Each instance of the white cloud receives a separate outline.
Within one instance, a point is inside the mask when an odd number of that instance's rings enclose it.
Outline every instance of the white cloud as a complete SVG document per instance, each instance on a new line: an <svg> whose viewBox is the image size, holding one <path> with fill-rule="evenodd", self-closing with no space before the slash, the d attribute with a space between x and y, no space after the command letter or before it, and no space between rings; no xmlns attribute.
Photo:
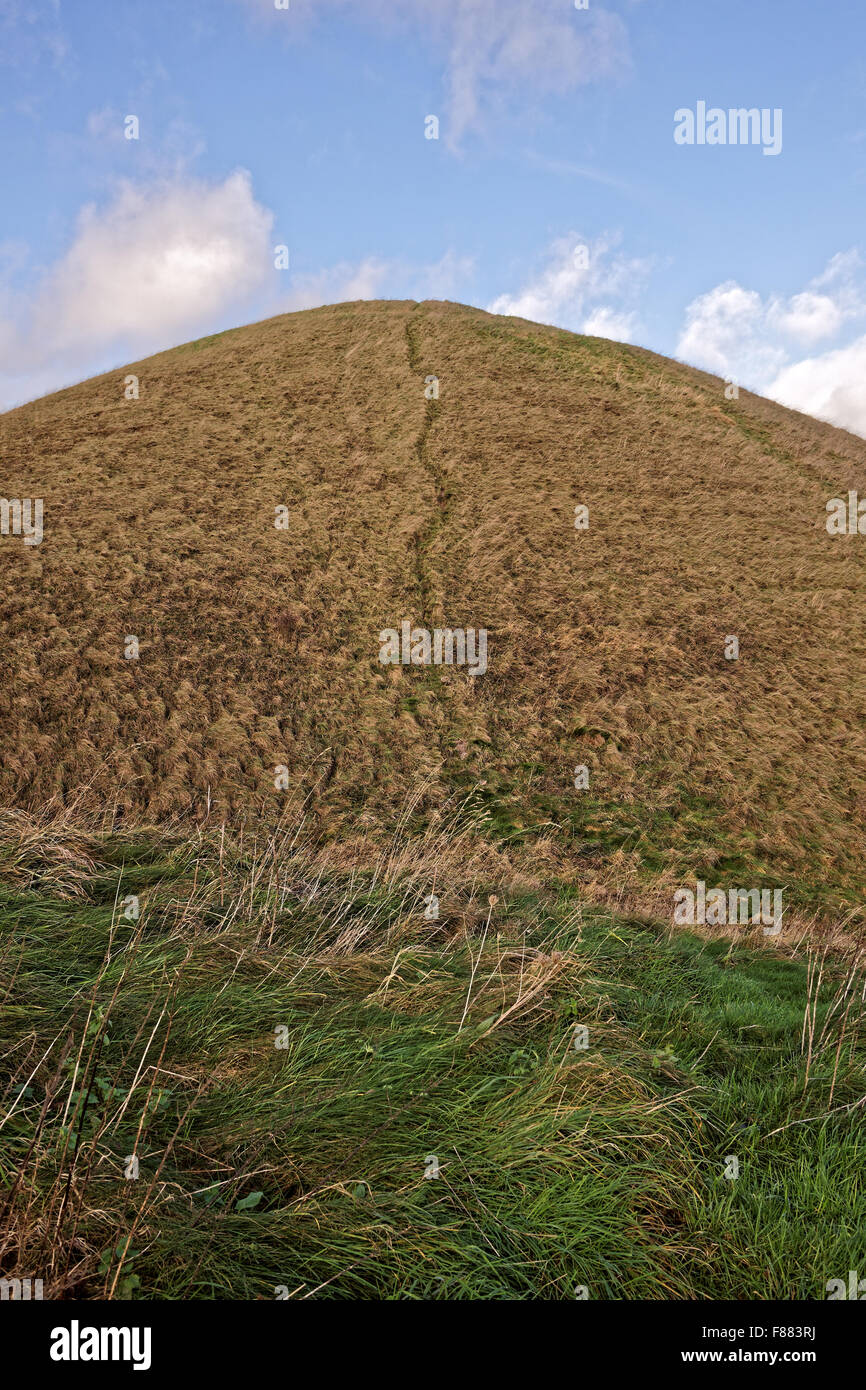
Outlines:
<svg viewBox="0 0 866 1390"><path fill-rule="evenodd" d="M687 308L685 325L677 346L677 354L681 359L720 375L732 375L743 381L763 381L785 362L785 350L766 339L767 308L757 292L746 290L733 281L728 281L694 300Z"/></svg>
<svg viewBox="0 0 866 1390"><path fill-rule="evenodd" d="M5 295L6 320L0 328L0 368L7 377L3 396L10 401L10 377L14 377L17 400L29 372L40 390L81 375L95 353L138 354L159 349L212 326L232 305L242 303L266 282L274 269L270 237L273 215L254 200L249 174L239 170L217 185L194 180L162 182L146 187L123 183L106 207L88 206L81 213L72 244L28 298Z"/></svg>
<svg viewBox="0 0 866 1390"><path fill-rule="evenodd" d="M768 315L768 322L778 327L780 332L804 344L816 342L836 334L842 326L844 315L840 306L830 296L806 291L795 295L784 304L771 306Z"/></svg>
<svg viewBox="0 0 866 1390"><path fill-rule="evenodd" d="M824 270L804 290L787 298L776 295L764 298L731 280L693 301L686 311L686 324L677 350L679 355L711 370L726 370L736 361L758 381L779 369L795 346L808 347L836 335L846 323L866 314L866 300L857 279L861 264L856 250L835 255Z"/></svg>
<svg viewBox="0 0 866 1390"><path fill-rule="evenodd" d="M866 337L860 337L848 346L828 352L817 357L805 359L783 369L766 388L765 394L781 403L866 436Z"/></svg>
<svg viewBox="0 0 866 1390"><path fill-rule="evenodd" d="M269 238L273 215L254 200L249 174L240 170L216 186L193 181L144 190L125 183L108 208L87 207L81 214L75 241L42 288L34 319L36 334L41 336L50 326L55 349L61 352L92 344L107 345L115 339L162 344L167 337L197 325L257 288L272 268Z"/></svg>
<svg viewBox="0 0 866 1390"><path fill-rule="evenodd" d="M286 37L306 28L311 17L330 6L392 28L409 27L419 31L442 52L445 64L446 105L442 136L451 147L457 146L467 130L506 110L502 100L524 91L533 101L542 94L565 94L580 85L626 72L629 65L627 30L619 16L601 8L597 0L585 11L577 11L569 0L429 0L292 0L292 11L275 11L272 0L241 0L249 11L262 18L283 22ZM291 29L285 24L289 12L293 17Z"/></svg>
<svg viewBox="0 0 866 1390"><path fill-rule="evenodd" d="M649 262L615 254L613 238L601 237L591 243L572 236L557 239L548 249L545 265L518 292L501 294L488 307L491 313L510 315L581 331L598 333L602 336L632 336L638 326L634 312L603 301L618 300L632 304L642 287L649 270Z"/></svg>
<svg viewBox="0 0 866 1390"><path fill-rule="evenodd" d="M636 315L631 312L620 312L608 306L599 306L585 320L582 327L582 332L588 335L606 338L626 342L632 341L636 325Z"/></svg>
<svg viewBox="0 0 866 1390"><path fill-rule="evenodd" d="M682 359L723 376L730 377L780 402L861 433L866 433L866 338L831 349L817 356L796 360L796 353L839 336L846 325L866 315L866 295L860 282L861 260L856 250L835 255L823 271L804 290L787 297L775 295L764 297L729 280L695 299L688 307L676 354Z"/></svg>

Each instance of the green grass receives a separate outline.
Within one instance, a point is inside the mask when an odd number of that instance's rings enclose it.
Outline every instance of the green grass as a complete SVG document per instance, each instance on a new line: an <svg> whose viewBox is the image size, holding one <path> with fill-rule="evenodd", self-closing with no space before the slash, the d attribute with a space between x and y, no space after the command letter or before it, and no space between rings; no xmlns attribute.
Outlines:
<svg viewBox="0 0 866 1390"><path fill-rule="evenodd" d="M222 887L214 854L116 839L103 844L89 899L64 900L36 887L0 895L0 949L4 978L0 1049L15 1110L0 1131L1 1271L46 1278L54 1296L189 1299L303 1297L347 1299L571 1299L582 1285L592 1298L823 1298L826 1280L866 1266L866 1206L861 1101L866 1054L850 1013L837 1063L838 1028L807 1070L801 1039L808 980L805 962L731 940L707 940L589 908L567 890L502 892L492 908L484 883L443 895L439 922L423 922L424 890L412 879L306 873L293 861L276 891L249 850L226 861ZM115 895L141 894L139 921L112 920ZM817 1010L818 1032L837 983L828 963ZM133 1151L141 1164L136 1181L122 1176ZM739 1158L740 1178L723 1176L728 1154ZM576 1025L588 1028L588 1049L575 1047ZM424 1179L431 1154L439 1160L439 1178Z"/></svg>
<svg viewBox="0 0 866 1390"><path fill-rule="evenodd" d="M788 907L829 919L862 906L862 893L829 867L819 880L809 870L819 847L806 843L813 859L806 858L807 869L793 874L781 855L762 850L759 830L740 825L734 831L725 824L725 803L697 796L686 787L679 788L679 799L663 809L637 801L629 803L583 791L574 805L564 807L562 797L548 792L525 791L527 771L546 772L542 765L523 764L520 773L501 769L506 762L504 753L480 782L475 771L459 767L446 770L451 787L467 798L467 815L496 844L544 836L568 847L576 857L596 859L600 864L619 851L636 856L640 881L651 888L660 875L675 868L679 882L686 884L698 878L727 889L758 882L766 889L783 888ZM419 703L410 695L404 705L416 714Z"/></svg>

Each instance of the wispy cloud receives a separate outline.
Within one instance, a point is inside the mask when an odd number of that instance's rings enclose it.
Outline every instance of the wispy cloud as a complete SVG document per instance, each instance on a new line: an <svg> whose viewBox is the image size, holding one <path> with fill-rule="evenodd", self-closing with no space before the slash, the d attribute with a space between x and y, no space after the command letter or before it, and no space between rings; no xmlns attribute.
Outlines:
<svg viewBox="0 0 866 1390"><path fill-rule="evenodd" d="M449 299L466 285L474 271L474 259L449 252L435 262L420 264L371 256L358 263L343 262L319 271L294 277L289 293L281 297L277 311L285 312L314 307L324 304L376 298Z"/></svg>
<svg viewBox="0 0 866 1390"><path fill-rule="evenodd" d="M468 131L484 126L494 115L502 115L506 98L510 108L523 97L533 101L546 94L565 94L580 85L623 75L630 67L627 29L621 17L594 0L587 10L578 10L564 0L420 0L292 0L292 10L275 12L273 0L240 0L251 13L261 18L283 22L283 33L305 32L312 17L328 8L344 10L349 16L393 27L410 27L422 32L441 54L444 66L443 139L452 148L457 148Z"/></svg>
<svg viewBox="0 0 866 1390"><path fill-rule="evenodd" d="M530 149L524 153L528 162L556 176L583 179L614 189L629 197L635 197L635 190L629 183L612 175L608 171L566 160L545 157Z"/></svg>
<svg viewBox="0 0 866 1390"><path fill-rule="evenodd" d="M604 236L591 241L572 235L555 240L546 252L543 265L528 278L520 290L499 295L488 307L490 312L515 316L603 336L630 339L638 328L638 319L633 306L650 271L650 261L622 256L616 249L618 238Z"/></svg>
<svg viewBox="0 0 866 1390"><path fill-rule="evenodd" d="M40 6L29 0L0 0L0 65L28 69L46 60L54 67L60 67L69 55L70 49L62 27L60 0L44 0Z"/></svg>

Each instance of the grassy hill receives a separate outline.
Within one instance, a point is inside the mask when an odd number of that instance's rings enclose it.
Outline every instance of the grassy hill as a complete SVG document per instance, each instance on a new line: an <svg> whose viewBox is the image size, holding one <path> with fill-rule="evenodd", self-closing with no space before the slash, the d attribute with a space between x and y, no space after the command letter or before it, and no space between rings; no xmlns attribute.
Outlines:
<svg viewBox="0 0 866 1390"><path fill-rule="evenodd" d="M39 810L50 797L114 807L129 818L279 816L286 796L274 788L274 768L283 765L324 835L343 836L349 823L389 831L405 798L421 785L417 825L471 791L499 837L548 840L591 865L619 852L647 877L679 882L685 873L758 875L810 903L855 904L863 884L866 765L866 550L861 537L827 535L825 502L854 488L866 495L866 442L743 392L728 402L721 381L641 350L444 303L355 303L286 316L190 344L12 411L0 420L4 486L9 496L44 497L46 537L38 547L4 536L0 794L7 803ZM482 678L448 666L382 666L378 633L401 624L488 630L488 669ZM127 374L138 376L140 399L124 399ZM574 767L587 766L590 787L575 791ZM725 659L727 635L739 637L739 661ZM139 659L124 659L126 636L139 638ZM574 528L577 505L589 507L589 529ZM426 376L439 377L439 399L425 399Z"/></svg>
<svg viewBox="0 0 866 1390"><path fill-rule="evenodd" d="M4 496L45 499L42 544L0 536L3 589L0 677L0 1278L44 1277L47 1296L63 1298L825 1298L826 1281L865 1267L863 978L866 540L826 533L826 501L866 487L866 442L645 351L440 302L347 304L283 317L174 349L0 416ZM784 931L672 927L672 891L700 879L727 887L783 889ZM382 632L411 627L487 630L487 668L381 663Z"/></svg>

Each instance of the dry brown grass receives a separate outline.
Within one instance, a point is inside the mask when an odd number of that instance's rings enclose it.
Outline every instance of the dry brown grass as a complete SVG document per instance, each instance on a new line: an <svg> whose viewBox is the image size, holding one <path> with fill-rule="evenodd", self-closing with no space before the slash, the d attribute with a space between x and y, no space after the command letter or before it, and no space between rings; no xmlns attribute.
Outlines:
<svg viewBox="0 0 866 1390"><path fill-rule="evenodd" d="M0 810L0 880L20 892L36 888L63 898L86 897L89 883L97 868L93 835L82 825L75 810L45 808L39 816L15 809Z"/></svg>

